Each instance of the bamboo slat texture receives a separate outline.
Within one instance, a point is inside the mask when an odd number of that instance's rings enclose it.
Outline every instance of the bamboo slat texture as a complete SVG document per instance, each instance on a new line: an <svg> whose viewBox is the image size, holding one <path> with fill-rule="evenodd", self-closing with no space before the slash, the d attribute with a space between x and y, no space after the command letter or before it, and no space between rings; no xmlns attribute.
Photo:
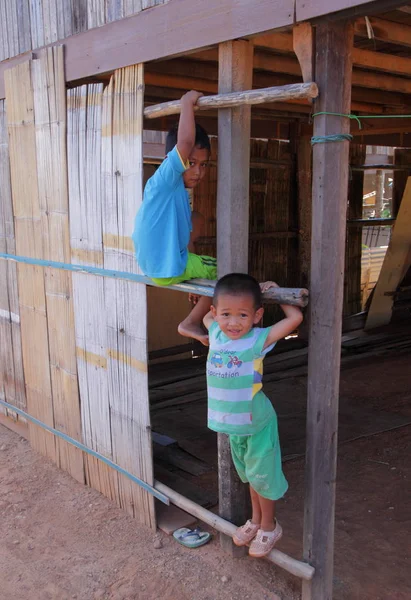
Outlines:
<svg viewBox="0 0 411 600"><path fill-rule="evenodd" d="M0 287L0 397L5 401L24 410L26 405L21 339L20 314L18 299L17 278L17 266L9 261L1 261L0 270L0 279L2 283ZM10 175L9 149L6 116L6 101L0 101L0 252L15 253L15 242Z"/></svg>
<svg viewBox="0 0 411 600"><path fill-rule="evenodd" d="M10 97L8 105L8 123L10 142L10 161L17 253L45 260L54 258L62 262L70 261L70 251L68 231L68 206L66 156L66 113L65 88L62 46L38 52L36 61L28 61L7 72L6 85ZM24 372L27 397L27 409L33 416L75 438L80 439L80 417L75 352L74 327L70 274L28 265L18 265L19 296ZM50 434L30 425L30 439L35 449L50 457L79 481L84 481L83 453L63 442L55 440Z"/></svg>
<svg viewBox="0 0 411 600"><path fill-rule="evenodd" d="M32 82L33 88L37 161L37 177L43 248L43 258L63 262L70 262L70 249L67 176L66 133L66 95L64 73L63 50L61 45L37 53L38 59L31 61ZM46 301L51 382L55 428L77 440L81 439L80 409L75 352L74 318L71 273L45 268L44 273L44 282ZM68 472L80 482L84 482L83 452L58 439L59 453L59 466Z"/></svg>
<svg viewBox="0 0 411 600"><path fill-rule="evenodd" d="M167 0L0 0L0 61L7 59L32 49L38 49L45 45L86 30L101 26L109 22L115 21L168 1Z"/></svg>
<svg viewBox="0 0 411 600"><path fill-rule="evenodd" d="M103 251L101 184L101 141L103 84L90 84L67 91L68 133L68 159L71 257L73 263L96 267L103 267ZM81 404L81 415L83 444L113 460L111 434L106 351L107 335L104 296L104 280L91 274L73 273L73 283L77 365ZM85 461L87 483L91 486L118 503L118 474L104 464L88 454Z"/></svg>
<svg viewBox="0 0 411 600"><path fill-rule="evenodd" d="M146 287L105 277L104 283L107 335L107 366L113 454L115 462L150 484L153 485L153 471L147 373L147 308ZM102 162L103 180L103 244L105 268L131 272L138 272L131 238L136 211L142 200L143 154L142 150L144 90L143 64L115 71L103 95ZM155 525L153 497L127 480L119 478L119 491L121 505L138 519L151 527Z"/></svg>
<svg viewBox="0 0 411 600"><path fill-rule="evenodd" d="M5 81L8 101L7 105L13 209L15 226L16 252L21 255L43 259L42 228L37 179L36 139L34 117L33 92L31 82L31 62L25 62L12 69L6 70ZM49 425L54 427L54 419L52 399L45 290L44 285L44 273L41 267L19 264L17 268L22 341L22 349L28 413ZM34 449L57 462L56 443L52 435L29 424L30 441Z"/></svg>

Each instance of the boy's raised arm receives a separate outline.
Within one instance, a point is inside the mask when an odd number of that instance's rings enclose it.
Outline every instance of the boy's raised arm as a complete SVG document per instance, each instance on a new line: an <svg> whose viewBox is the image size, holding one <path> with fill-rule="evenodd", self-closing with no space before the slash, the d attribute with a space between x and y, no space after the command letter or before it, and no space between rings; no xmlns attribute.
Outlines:
<svg viewBox="0 0 411 600"><path fill-rule="evenodd" d="M203 319L203 323L207 330L210 328L214 321L214 318L211 311L209 311L205 316Z"/></svg>
<svg viewBox="0 0 411 600"><path fill-rule="evenodd" d="M181 110L178 129L177 140L177 148L183 162L186 163L192 151L195 144L195 121L193 108L199 99L203 94L193 90L185 93L181 100Z"/></svg>
<svg viewBox="0 0 411 600"><path fill-rule="evenodd" d="M264 345L264 349L274 343L290 334L299 326L303 319L302 311L298 307L289 305L280 305L286 317L271 327L271 328ZM260 286L263 293L272 287L279 287L275 282L266 282Z"/></svg>

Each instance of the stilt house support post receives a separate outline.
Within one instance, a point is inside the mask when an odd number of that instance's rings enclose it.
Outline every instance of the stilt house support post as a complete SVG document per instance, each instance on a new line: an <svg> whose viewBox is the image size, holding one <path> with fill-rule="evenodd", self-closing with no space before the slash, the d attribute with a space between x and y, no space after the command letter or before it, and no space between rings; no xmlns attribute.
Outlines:
<svg viewBox="0 0 411 600"><path fill-rule="evenodd" d="M306 463L306 496L304 534L304 558L316 569L312 583L303 583L303 600L332 600L335 499L340 359L347 201L349 141L328 142L313 145L312 240L310 290L310 337L308 375L307 442ZM316 27L315 79L319 89L319 99L315 102L314 111L348 114L350 110L353 29L349 22L323 22ZM348 118L326 114L314 117L314 137L349 133L350 123Z"/></svg>
<svg viewBox="0 0 411 600"><path fill-rule="evenodd" d="M248 272L249 206L250 131L251 125L251 106L220 109L218 119L218 179L217 202L217 253L219 277L230 272ZM236 524L240 524L246 521L249 503L246 487L239 480L232 463L228 438L225 434L218 434L219 500L220 516ZM250 89L252 88L253 57L253 47L250 41L230 41L219 45L219 94ZM234 555L242 555L244 549L233 546L231 538L221 533L221 543L224 549Z"/></svg>

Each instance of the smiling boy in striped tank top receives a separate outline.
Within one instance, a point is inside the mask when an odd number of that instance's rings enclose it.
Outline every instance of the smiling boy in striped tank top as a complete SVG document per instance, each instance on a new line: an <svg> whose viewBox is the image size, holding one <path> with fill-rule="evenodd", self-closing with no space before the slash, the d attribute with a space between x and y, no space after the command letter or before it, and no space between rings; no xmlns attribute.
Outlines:
<svg viewBox="0 0 411 600"><path fill-rule="evenodd" d="M260 285L250 275L233 273L225 276L217 282L211 310L204 319L204 324L208 330L210 346L207 363L208 409L208 427L217 432L229 434L233 462L240 478L244 483L249 483L252 507L252 518L236 530L233 540L236 545L243 546L251 542L249 554L259 558L268 554L282 535L282 529L275 517L275 502L284 495L288 487L282 468L276 413L270 401L262 391L263 359L279 340L290 334L302 322L302 313L296 306L280 305L286 317L269 328L256 328L263 315L262 292L278 285L273 282L267 282Z"/></svg>

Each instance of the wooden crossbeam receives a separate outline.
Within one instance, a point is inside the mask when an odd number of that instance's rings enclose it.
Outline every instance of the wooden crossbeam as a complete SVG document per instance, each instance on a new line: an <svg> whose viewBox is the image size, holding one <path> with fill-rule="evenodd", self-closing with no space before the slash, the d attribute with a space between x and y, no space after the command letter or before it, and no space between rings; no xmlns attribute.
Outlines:
<svg viewBox="0 0 411 600"><path fill-rule="evenodd" d="M406 79L402 79L401 76L411 76L411 58L394 56L390 54L354 48L352 52L353 62L355 69L353 75L353 86L404 93L408 94L411 90L411 82ZM293 53L293 36L289 34L271 34L256 39L257 46L254 57L254 69L267 72L273 73L277 76L281 73L290 75L301 76L301 68L298 61L294 56L283 55L274 55L266 49L282 52L287 46L287 53ZM193 54L189 58L199 61L216 62L218 59L217 50L211 49L206 51ZM296 34L304 31L304 35L308 35L308 24L301 24L294 27L294 37L296 41L300 41L302 36ZM206 79L207 68L202 65L201 70ZM297 54L301 45L297 43L294 49ZM368 69L374 71L370 74L362 69ZM410 39L411 41L411 27L408 27ZM272 36L273 41L269 43ZM312 75L309 80L313 80ZM283 36L278 39L279 35Z"/></svg>
<svg viewBox="0 0 411 600"><path fill-rule="evenodd" d="M252 105L261 104L269 102L281 101L285 102L290 99L301 98L310 99L318 97L318 89L315 83L307 83L303 84L293 84L284 86L252 90L242 91L201 97L198 101L195 110L204 110L212 108L228 108L246 105ZM175 114L179 114L181 109L181 100L176 100L148 107L144 111L144 116L149 119Z"/></svg>
<svg viewBox="0 0 411 600"><path fill-rule="evenodd" d="M411 35L410 33L411 27L405 24L389 21L376 17L368 17L370 23L372 28L372 35L373 39L406 46L411 46ZM355 21L354 28L355 35L359 35L363 37L368 37L368 31L366 22L364 16Z"/></svg>

